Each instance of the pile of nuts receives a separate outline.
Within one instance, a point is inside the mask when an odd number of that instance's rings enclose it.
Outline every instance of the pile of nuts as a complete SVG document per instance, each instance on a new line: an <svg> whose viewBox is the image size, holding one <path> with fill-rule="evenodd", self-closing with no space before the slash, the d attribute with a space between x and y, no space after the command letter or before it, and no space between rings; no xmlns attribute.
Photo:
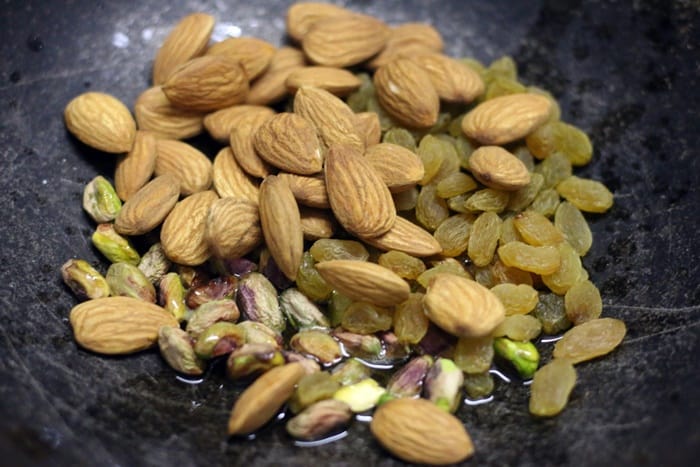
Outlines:
<svg viewBox="0 0 700 467"><path fill-rule="evenodd" d="M153 85L136 100L133 113L115 97L94 91L77 96L65 107L65 125L82 143L117 156L114 184L99 175L85 187L83 206L97 224L92 243L111 263L105 277L86 261L71 259L62 268L64 280L82 302L71 310L70 320L78 345L100 354L127 354L157 346L164 360L178 373L201 376L212 359L225 359L227 377L252 382L234 402L227 433L248 435L268 423L284 406L293 415L285 425L292 438L318 439L346 426L356 413L374 410L370 429L380 444L397 457L410 462L449 465L473 454L473 444L462 422L452 414L462 406L464 389L471 398L486 398L495 386L490 371L494 362L525 379L532 378L530 413L545 418L563 411L577 378L573 365L611 352L625 337L624 322L601 317L602 300L581 262L593 239L582 212L606 212L614 197L601 183L572 175L572 167L589 163L593 150L586 133L560 120L558 104L546 91L519 83L513 60L505 57L486 67L473 60L444 56L441 34L428 24L411 23L390 27L380 20L330 4L296 3L287 10L288 35L298 45L278 48L257 38L237 37L209 44L215 18L199 13L186 16L172 30L157 53L153 68ZM213 159L185 141L205 131L224 146ZM564 335L555 345L552 361L542 366L535 342L541 334ZM386 382L373 377L372 366L387 364L397 369ZM134 237L152 246L141 253L132 244Z"/></svg>

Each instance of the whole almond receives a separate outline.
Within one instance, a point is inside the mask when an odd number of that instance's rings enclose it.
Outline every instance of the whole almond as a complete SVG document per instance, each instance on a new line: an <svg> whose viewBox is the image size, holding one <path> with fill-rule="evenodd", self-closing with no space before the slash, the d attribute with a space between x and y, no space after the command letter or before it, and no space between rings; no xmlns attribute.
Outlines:
<svg viewBox="0 0 700 467"><path fill-rule="evenodd" d="M321 176L304 176L286 173L279 173L278 177L284 179L290 188L297 202L306 206L316 208L330 208L330 204L324 178Z"/></svg>
<svg viewBox="0 0 700 467"><path fill-rule="evenodd" d="M494 293L477 282L454 274L438 274L430 282L423 300L427 317L436 325L452 335L459 337L480 337L488 335L505 319L505 310L502 303Z"/></svg>
<svg viewBox="0 0 700 467"><path fill-rule="evenodd" d="M306 61L303 52L293 47L282 47L277 50L273 56L269 66L263 74L251 84L246 103L251 104L266 105L277 102L283 98L288 94L285 83L288 75L293 71L306 65Z"/></svg>
<svg viewBox="0 0 700 467"><path fill-rule="evenodd" d="M210 207L206 224L206 237L212 254L219 258L228 259L241 258L262 242L262 232L260 227L258 206L244 199L230 198L223 198L215 201Z"/></svg>
<svg viewBox="0 0 700 467"><path fill-rule="evenodd" d="M304 117L291 113L278 113L261 124L254 136L253 141L256 152L268 163L284 171L301 175L310 175L320 172L323 166L323 158L321 152L321 146L313 126Z"/></svg>
<svg viewBox="0 0 700 467"><path fill-rule="evenodd" d="M526 136L548 120L552 106L550 99L545 96L537 94L518 93L490 99L480 104L469 112L462 120L462 129L467 136L474 139L483 144L492 145L502 145L522 138Z"/></svg>
<svg viewBox="0 0 700 467"><path fill-rule="evenodd" d="M155 178L140 189L125 202L115 220L114 227L117 232L124 235L141 235L151 231L163 222L177 202L180 192L180 185L176 176L169 174L165 174Z"/></svg>
<svg viewBox="0 0 700 467"><path fill-rule="evenodd" d="M253 118L253 115L260 118L269 117L275 114L274 110L268 107L255 105L237 105L228 107L209 114L203 119L204 126L210 135L219 142L225 144L229 143L232 130L237 126L242 119Z"/></svg>
<svg viewBox="0 0 700 467"><path fill-rule="evenodd" d="M323 18L314 22L302 39L302 47L306 55L312 62L320 65L336 67L347 67L361 63L381 51L388 39L390 31L387 25L374 17L358 14Z"/></svg>
<svg viewBox="0 0 700 467"><path fill-rule="evenodd" d="M380 405L373 415L370 425L371 432L381 445L398 458L410 463L434 465L456 464L470 457L474 451L472 440L459 419L426 399L398 398Z"/></svg>
<svg viewBox="0 0 700 467"><path fill-rule="evenodd" d="M356 126L361 135L364 135L365 146L368 148L373 145L378 144L381 140L381 126L379 118L376 112L361 112L356 114Z"/></svg>
<svg viewBox="0 0 700 467"><path fill-rule="evenodd" d="M434 125L437 121L440 106L439 97L430 79L429 75L410 59L400 58L387 63L376 70L373 80L376 90L377 98L386 111L393 117L405 125L416 128L426 128Z"/></svg>
<svg viewBox="0 0 700 467"><path fill-rule="evenodd" d="M313 24L321 19L331 17L353 15L351 11L338 6L326 3L316 2L299 2L293 4L288 8L286 18L286 29L290 37L297 41L301 41Z"/></svg>
<svg viewBox="0 0 700 467"><path fill-rule="evenodd" d="M449 102L468 103L483 93L485 88L483 81L477 72L461 62L442 54L436 53L422 53L411 57L428 75L439 97L443 100Z"/></svg>
<svg viewBox="0 0 700 467"><path fill-rule="evenodd" d="M310 66L297 69L291 72L287 78L285 84L290 93L294 94L300 88L304 86L314 86L325 90L337 96L346 96L360 87L361 83L360 79L352 73L342 68L319 66Z"/></svg>
<svg viewBox="0 0 700 467"><path fill-rule="evenodd" d="M286 401L291 397L298 382L306 373L304 365L298 361L273 368L265 372L241 393L232 409L228 424L228 435L244 435L255 431L272 419Z"/></svg>
<svg viewBox="0 0 700 467"><path fill-rule="evenodd" d="M158 85L163 84L177 67L190 60L203 54L208 44L215 22L214 17L203 13L194 13L184 17L170 32L157 52L153 65L153 84Z"/></svg>
<svg viewBox="0 0 700 467"><path fill-rule="evenodd" d="M211 256L205 235L206 231L206 221L209 209L214 202L219 199L216 193L212 191L203 191L189 196L176 204L168 215L163 224L160 235L161 244L166 255L173 262L187 266L196 266L205 262Z"/></svg>
<svg viewBox="0 0 700 467"><path fill-rule="evenodd" d="M373 146L369 147L365 153L365 158L384 182L392 193L397 193L409 189L417 184L424 176L424 168L422 160L413 152L401 146L390 143L381 143Z"/></svg>
<svg viewBox="0 0 700 467"><path fill-rule="evenodd" d="M365 158L351 146L343 145L336 145L331 147L327 153L324 172L329 201L334 214L341 225L350 232L361 237L374 237L386 233L394 224L396 217L396 212L390 192L382 180Z"/></svg>
<svg viewBox="0 0 700 467"><path fill-rule="evenodd" d="M336 222L331 211L326 209L311 208L304 206L299 206L301 225L305 240L316 240L322 238L331 238L336 230Z"/></svg>
<svg viewBox="0 0 700 467"><path fill-rule="evenodd" d="M315 265L320 274L332 287L353 300L364 301L380 306L392 306L400 303L409 298L410 290L408 283L392 271L377 264L365 261L349 260L333 260L320 262Z"/></svg>
<svg viewBox="0 0 700 467"><path fill-rule="evenodd" d="M118 195L123 201L127 200L150 180L154 172L157 153L156 150L156 137L151 133L146 131L138 130L133 145L128 154L120 157L117 162L116 166L114 179L115 189Z"/></svg>
<svg viewBox="0 0 700 467"><path fill-rule="evenodd" d="M184 139L192 137L201 133L203 129L203 113L181 109L174 107L168 99L160 86L147 89L137 99L134 106L136 121L140 130L147 130L159 138Z"/></svg>
<svg viewBox="0 0 700 467"><path fill-rule="evenodd" d="M259 205L261 226L267 247L276 264L286 277L294 281L301 262L304 247L303 242L303 232L301 226L300 213L294 196L286 182L276 176L272 175L265 178L260 186Z"/></svg>
<svg viewBox="0 0 700 467"><path fill-rule="evenodd" d="M252 81L263 73L270 64L276 50L274 46L268 42L254 37L237 37L233 38L229 38L214 44L207 50L206 55L224 55L240 63L245 71L248 80Z"/></svg>
<svg viewBox="0 0 700 467"><path fill-rule="evenodd" d="M425 52L429 51L436 52L442 52L444 44L440 33L433 27L425 23L405 23L391 29L389 38L383 50L376 56L370 60L367 64L369 68L374 70L394 59L401 57L411 57L417 51Z"/></svg>
<svg viewBox="0 0 700 467"><path fill-rule="evenodd" d="M271 167L265 160L260 157L254 146L254 139L256 134L261 126L274 115L263 112L254 112L245 115L238 119L237 125L232 130L230 136L230 144L233 154L241 168L248 174L254 177L263 178L269 174Z"/></svg>
<svg viewBox="0 0 700 467"><path fill-rule="evenodd" d="M155 172L156 176L167 174L171 174L179 180L181 194L187 195L209 189L212 181L212 163L202 152L190 145L181 141L166 139L160 139L156 141L157 154Z"/></svg>
<svg viewBox="0 0 700 467"><path fill-rule="evenodd" d="M212 55L195 58L175 69L163 86L163 90L168 99L176 106L185 109L199 111L213 111L245 102L249 87L248 78L242 66L238 61L223 55Z"/></svg>
<svg viewBox="0 0 700 467"><path fill-rule="evenodd" d="M238 164L229 146L219 151L213 162L212 173L213 184L216 191L220 197L232 197L245 199L257 205L259 196L258 182L245 173Z"/></svg>
<svg viewBox="0 0 700 467"><path fill-rule="evenodd" d="M442 251L442 247L432 234L415 224L399 216L397 216L394 224L390 230L382 235L374 237L362 237L363 241L375 247L385 251L397 250L418 257L425 257L438 254Z"/></svg>
<svg viewBox="0 0 700 467"><path fill-rule="evenodd" d="M360 133L356 124L357 120L353 111L344 101L325 90L310 86L305 86L296 92L294 102L294 112L305 118L312 124L326 148L341 143L350 145L360 151L364 151L364 137Z"/></svg>
<svg viewBox="0 0 700 467"><path fill-rule="evenodd" d="M517 190L526 186L530 183L530 173L524 163L514 155L499 146L481 146L473 152L469 159L469 168L475 178L488 187L508 191L512 191Z"/></svg>
<svg viewBox="0 0 700 467"><path fill-rule="evenodd" d="M132 353L152 347L157 343L158 331L161 326L178 326L177 321L169 312L157 305L134 298L119 296L93 299L82 303L74 307L70 313L70 320L76 340L80 346L97 353L115 355Z"/></svg>
<svg viewBox="0 0 700 467"><path fill-rule="evenodd" d="M67 129L78 139L85 144L96 149L110 153L127 153L131 148L136 135L136 124L128 108L116 98L108 94L99 92L88 92L78 95L69 102L64 111L64 117Z"/></svg>

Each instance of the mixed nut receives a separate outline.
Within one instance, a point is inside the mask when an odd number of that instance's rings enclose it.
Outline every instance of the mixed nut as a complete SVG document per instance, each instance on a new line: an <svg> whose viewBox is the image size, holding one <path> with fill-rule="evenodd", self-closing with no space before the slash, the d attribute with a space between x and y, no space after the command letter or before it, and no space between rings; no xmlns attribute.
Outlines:
<svg viewBox="0 0 700 467"><path fill-rule="evenodd" d="M100 175L86 186L82 204L97 226L91 242L112 263L105 276L83 260L71 259L61 268L64 281L81 301L69 314L77 344L99 354L126 354L157 346L164 360L179 374L202 375L212 359L225 358L228 378L252 382L234 402L227 430L231 436L256 432L285 407L293 416L285 423L288 434L300 440L315 440L349 424L354 414L375 409L370 427L379 444L409 463L450 464L470 457L475 447L462 422L453 415L463 404L463 390L473 399L488 397L495 385L490 372L494 362L531 381L530 413L545 418L563 411L576 380L575 364L610 352L625 338L624 322L600 317L603 301L581 262L593 239L582 212L606 212L614 197L601 183L572 175L572 167L589 163L593 148L584 132L560 120L557 102L545 91L519 83L514 62L506 56L486 67L472 59L454 59L444 55L440 32L426 24L411 23L390 27L380 20L333 5L305 2L292 5L287 12L288 34L298 46L277 47L258 39L240 36L209 45L215 18L198 12L180 20L158 51L153 68L153 86L137 99L133 112L111 95L91 91L74 98L65 109L66 126L83 144L118 155L113 185ZM183 140L205 131L225 146L213 159ZM536 342L541 334L564 334L554 347L553 360L542 367ZM129 237L150 240L150 249L140 253ZM373 368L396 368L390 378Z"/></svg>

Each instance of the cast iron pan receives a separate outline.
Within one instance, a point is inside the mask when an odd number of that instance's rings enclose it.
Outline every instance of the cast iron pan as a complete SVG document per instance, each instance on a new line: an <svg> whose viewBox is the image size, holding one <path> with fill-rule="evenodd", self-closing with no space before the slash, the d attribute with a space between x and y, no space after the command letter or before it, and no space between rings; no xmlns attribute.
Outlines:
<svg viewBox="0 0 700 467"><path fill-rule="evenodd" d="M698 226L700 199L698 188L700 24L697 2L539 1L356 1L345 2L350 8L381 17L388 22L429 21L443 32L449 53L490 61L506 53L516 57L524 81L550 89L562 104L563 118L590 133L595 149L594 163L578 173L599 179L615 192L615 206L608 214L591 217L596 244L583 261L603 293L604 315L625 319L629 330L624 344L610 356L578 366L579 382L564 413L552 420L536 421L527 414L527 389L517 385L497 384L494 403L458 411L476 443L476 455L467 465L691 465L700 451L698 352L700 257ZM123 358L103 358L77 348L66 317L76 301L60 281L59 268L71 256L106 266L88 240L94 226L80 208L83 185L98 173L112 174L114 158L90 150L68 135L62 120L62 110L70 98L86 90L108 91L130 104L149 83L151 59L169 28L186 13L201 9L243 32L280 44L284 39L283 15L288 1L49 1L3 2L0 15L0 206L1 270L0 305L0 465L401 465L371 439L366 423L354 422L346 439L315 448L296 448L279 425L262 431L254 441L227 441L224 429L237 390L216 376L198 385L182 384L154 351Z"/></svg>

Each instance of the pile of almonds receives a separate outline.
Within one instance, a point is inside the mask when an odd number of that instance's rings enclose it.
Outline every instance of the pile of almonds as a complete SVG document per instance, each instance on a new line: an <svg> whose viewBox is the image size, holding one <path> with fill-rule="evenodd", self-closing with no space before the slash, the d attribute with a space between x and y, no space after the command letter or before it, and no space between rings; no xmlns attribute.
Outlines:
<svg viewBox="0 0 700 467"><path fill-rule="evenodd" d="M455 415L465 377L486 378L495 352L509 361L507 345L528 344L530 370L519 366L527 351L516 351L511 361L522 375L534 376L530 411L546 417L562 411L576 380L573 364L611 352L624 338L624 323L599 316L603 305L580 260L590 246L590 232L580 211L605 212L612 204L612 195L601 183L572 176L570 166L588 163L592 150L585 133L559 121L558 105L548 93L505 78L475 62L444 56L440 33L428 24L411 23L390 27L381 21L331 4L296 3L287 10L287 32L296 45L278 48L258 38L240 37L209 44L215 18L198 12L182 19L170 33L154 58L152 86L136 99L133 113L115 97L95 91L76 96L65 108L65 126L87 146L118 155L113 185L99 176L85 189L84 206L98 224L92 243L113 263L105 277L82 260L71 260L62 268L65 281L83 301L69 315L78 344L100 354L128 354L158 345L165 360L179 373L202 375L207 359L226 356L228 376L255 379L233 404L228 434L248 434L264 426L287 402L297 414L286 426L292 436L311 440L349 422L351 414L376 408L370 431L395 456L412 463L449 464L470 457L474 446L461 421ZM543 326L531 313L548 287L561 302L555 334L575 324L556 347L553 361L536 372L540 358L531 343ZM343 359L343 353L371 360L410 361L383 387ZM224 146L213 159L185 141L205 131ZM142 238L154 245L141 256L128 238ZM308 396L313 386L334 388L325 396ZM396 389L411 376L411 390ZM543 160L539 173L532 158Z"/></svg>

